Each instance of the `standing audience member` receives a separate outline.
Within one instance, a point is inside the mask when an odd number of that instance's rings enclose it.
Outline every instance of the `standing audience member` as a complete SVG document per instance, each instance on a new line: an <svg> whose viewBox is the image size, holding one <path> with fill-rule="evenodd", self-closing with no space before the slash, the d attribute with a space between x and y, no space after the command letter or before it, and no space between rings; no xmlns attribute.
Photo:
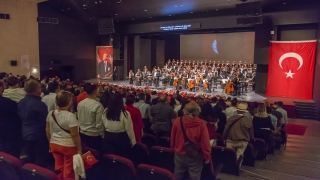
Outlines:
<svg viewBox="0 0 320 180"><path fill-rule="evenodd" d="M241 115L236 115L229 118L226 125L222 136L226 141L226 146L230 148L232 148L236 150L237 158L238 161L241 155L242 158L240 159L242 163L243 158L243 154L247 146L248 142L254 138L253 133L253 129L252 120L245 116Z"/></svg>
<svg viewBox="0 0 320 180"><path fill-rule="evenodd" d="M73 156L77 154L82 155L82 150L80 137L78 125L78 121L75 114L68 111L72 105L72 101L73 95L69 92L63 90L56 94L56 102L58 109L50 111L47 117L46 128L46 132L48 140L50 143L50 150L53 154L55 161L55 170L61 171L61 174L59 174L60 179L75 179L75 175L73 169Z"/></svg>
<svg viewBox="0 0 320 180"><path fill-rule="evenodd" d="M217 135L216 131L217 129L218 118L215 114L213 110L212 105L208 102L207 102L203 104L201 108L201 112L199 116L202 119L206 121L207 125L207 127L210 139L210 144L211 146L215 146L216 145Z"/></svg>
<svg viewBox="0 0 320 180"><path fill-rule="evenodd" d="M0 82L0 125L1 129L0 134L0 151L7 153L20 159L21 143L21 121L18 115L18 106L16 102L8 98L2 96L3 90L4 92L4 87L3 82Z"/></svg>
<svg viewBox="0 0 320 180"><path fill-rule="evenodd" d="M275 128L276 131L277 129L278 120L277 117L272 114L272 108L270 107L266 107L267 112L271 119L272 123Z"/></svg>
<svg viewBox="0 0 320 180"><path fill-rule="evenodd" d="M133 106L139 109L139 111L140 111L144 126L144 132L147 133L151 133L151 125L150 121L149 114L150 105L145 102L146 96L146 94L144 93L140 93L139 96L139 102L134 103Z"/></svg>
<svg viewBox="0 0 320 180"><path fill-rule="evenodd" d="M279 100L278 105L277 111L281 113L282 115L283 120L282 118L283 121L280 123L282 123L282 127L283 129L288 122L287 111L283 109L283 105L284 105L282 101L280 101Z"/></svg>
<svg viewBox="0 0 320 180"><path fill-rule="evenodd" d="M72 105L73 111L76 115L77 113L77 105L78 105L77 101L77 97L80 93L80 92L77 88L74 92L73 101L73 107Z"/></svg>
<svg viewBox="0 0 320 180"><path fill-rule="evenodd" d="M278 106L277 104L273 104L272 106L272 110L271 114L275 116L277 119L277 130L279 130L282 124L283 118L282 113L278 111L277 110Z"/></svg>
<svg viewBox="0 0 320 180"><path fill-rule="evenodd" d="M84 91L80 93L77 97L77 102L78 104L83 100L87 98L88 96L87 92ZM90 83L86 83L84 86L84 87L89 84Z"/></svg>
<svg viewBox="0 0 320 180"><path fill-rule="evenodd" d="M151 106L152 105L151 101L151 97L149 93L147 95L146 93L146 98L145 103L150 105Z"/></svg>
<svg viewBox="0 0 320 180"><path fill-rule="evenodd" d="M218 127L216 132L220 134L221 135L222 135L225 128L227 122L227 118L224 112L224 111L226 107L226 105L224 101L223 102L217 103L215 107L214 105L213 111L214 109L214 113L218 116L219 122L218 120L218 125L217 125Z"/></svg>
<svg viewBox="0 0 320 180"><path fill-rule="evenodd" d="M110 95L106 90L102 95L101 100L100 98L100 103L103 105L104 109L108 108L110 100Z"/></svg>
<svg viewBox="0 0 320 180"><path fill-rule="evenodd" d="M152 91L151 100L151 101L156 98L158 98L157 93L156 91Z"/></svg>
<svg viewBox="0 0 320 180"><path fill-rule="evenodd" d="M186 105L184 109L184 116L178 118L174 121L171 136L171 140L170 145L172 150L173 149L175 153L174 160L175 163L174 174L176 180L183 180L187 171L189 175L189 179L196 180L200 180L201 176L201 172L203 167L203 160L207 165L211 160L211 147L209 141L209 136L205 121L204 121L198 117L200 110L200 108L195 102L191 102ZM189 140L196 145L199 153L197 157L192 158L187 156L186 152L184 148L185 141L181 125L183 127Z"/></svg>
<svg viewBox="0 0 320 180"><path fill-rule="evenodd" d="M151 106L150 110L151 120L153 128L154 131L158 139L159 138L163 136L169 137L171 133L172 123L172 122L175 118L176 117L173 109L170 105L167 104L168 99L167 96L161 96L159 99L159 103L153 106Z"/></svg>
<svg viewBox="0 0 320 180"><path fill-rule="evenodd" d="M236 107L238 102L236 98L234 98L231 102L231 107L226 108L225 113L227 117L227 121L230 117L237 115L237 107Z"/></svg>
<svg viewBox="0 0 320 180"><path fill-rule="evenodd" d="M54 81L55 82L50 82L48 85L48 89L50 93L42 98L42 101L46 104L48 108L48 112L49 112L56 109L57 108L56 101L56 96L57 94L60 90L59 84L58 83Z"/></svg>
<svg viewBox="0 0 320 180"><path fill-rule="evenodd" d="M242 103L238 103L237 108L237 114L239 115L243 115L247 117L248 117L251 121L252 117L248 110L246 109L248 109L248 105L247 103L241 102Z"/></svg>
<svg viewBox="0 0 320 180"><path fill-rule="evenodd" d="M22 99L25 97L26 93L23 89L18 87L19 83L19 82L18 78L13 76L9 76L7 79L7 85L10 87L7 89L5 89L2 95L2 96L10 99L16 102L17 103Z"/></svg>
<svg viewBox="0 0 320 180"><path fill-rule="evenodd" d="M121 95L114 94L116 95L111 96L110 103L109 107L105 110L102 116L103 123L105 130L105 134L103 142L103 153L114 154L125 157L129 157L130 148L136 144L136 141L133 127L133 123L129 112L125 110L123 104Z"/></svg>
<svg viewBox="0 0 320 180"><path fill-rule="evenodd" d="M139 109L133 106L135 99L133 95L128 95L126 99L126 103L125 110L129 112L132 120L133 126L134 131L135 135L136 142L141 143L141 139L143 135L144 123L143 125L142 117L141 113ZM140 97L140 94L139 95Z"/></svg>
<svg viewBox="0 0 320 180"><path fill-rule="evenodd" d="M171 98L169 104L172 108L175 108L177 106L176 101L174 98Z"/></svg>
<svg viewBox="0 0 320 180"><path fill-rule="evenodd" d="M103 107L101 103L97 101L96 102L97 94L97 88L96 86L89 83L84 84L84 90L88 95L88 97L80 102L77 109L78 113L78 117L80 130L80 135L83 142L89 147L98 150L100 150L101 146L102 138L104 131L102 120Z"/></svg>
<svg viewBox="0 0 320 180"><path fill-rule="evenodd" d="M264 105L258 107L257 112L254 117L252 122L253 124L254 132L254 136L257 138L263 139L266 143L268 141L271 134L271 131L274 131L275 129L272 123L270 116L267 114L266 109Z"/></svg>
<svg viewBox="0 0 320 180"><path fill-rule="evenodd" d="M210 100L212 101L211 104L213 108L214 108L214 107L218 102L218 98L216 97L214 97Z"/></svg>
<svg viewBox="0 0 320 180"><path fill-rule="evenodd" d="M187 103L188 104L189 103L188 99L184 98L183 100L182 98L182 104L176 107L174 111L175 111L177 117L180 117L184 115L184 111L183 111Z"/></svg>
<svg viewBox="0 0 320 180"><path fill-rule="evenodd" d="M47 166L49 155L49 144L47 139L45 130L46 126L46 118L48 114L48 110L46 104L41 101L41 86L39 82L30 78L25 84L25 90L27 94L18 104L18 114L21 119L22 123L22 136L25 141L25 146L27 154L27 159L31 162L43 167Z"/></svg>

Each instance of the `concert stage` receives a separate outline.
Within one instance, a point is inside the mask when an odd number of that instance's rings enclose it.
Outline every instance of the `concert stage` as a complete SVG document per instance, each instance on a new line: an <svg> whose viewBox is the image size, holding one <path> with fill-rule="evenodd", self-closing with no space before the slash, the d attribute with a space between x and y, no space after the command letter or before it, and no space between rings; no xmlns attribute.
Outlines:
<svg viewBox="0 0 320 180"><path fill-rule="evenodd" d="M258 94L253 91L249 91L241 94L241 96L237 96L227 95L224 93L222 88L218 84L218 88L213 91L214 92L208 93L206 92L208 91L203 91L200 87L200 90L195 92L191 92L187 89L183 89L179 91L182 92L191 93L195 96L202 94L210 95L215 96L222 96L234 98L235 96L240 101L249 102L247 103L257 102L260 104L264 103L266 101L270 102L271 104L274 102L281 101L285 104L283 108L288 111L288 117L291 118L295 118L296 116L296 112L295 103L293 102L313 103L313 101L308 101L304 100L287 98L279 97L268 97L261 95ZM138 88L136 87L143 88L147 86L140 86L130 85L128 80L117 81L107 80L93 79L89 79L91 80L85 80L85 82L94 83L96 84L101 83L105 83L122 86L131 86L134 88ZM157 89L153 86L148 87L149 89L164 90L169 92L170 91L175 91L175 88L171 86L167 85L168 86L163 86L160 81L160 85Z"/></svg>

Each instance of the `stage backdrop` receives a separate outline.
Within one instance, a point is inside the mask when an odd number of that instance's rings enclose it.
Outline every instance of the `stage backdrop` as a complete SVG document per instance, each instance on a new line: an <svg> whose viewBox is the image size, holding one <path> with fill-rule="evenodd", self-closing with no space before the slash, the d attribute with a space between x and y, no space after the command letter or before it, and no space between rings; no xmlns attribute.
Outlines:
<svg viewBox="0 0 320 180"><path fill-rule="evenodd" d="M248 62L253 62L254 54L255 32L239 32L237 33L230 33L208 34L200 34L180 35L180 59L187 60L213 60L223 62L221 61L232 63L234 60L237 64L240 61L250 63Z"/></svg>
<svg viewBox="0 0 320 180"><path fill-rule="evenodd" d="M113 71L113 47L111 46L97 46L96 48L97 74L97 78L104 79L112 79Z"/></svg>
<svg viewBox="0 0 320 180"><path fill-rule="evenodd" d="M316 41L273 41L270 48L269 64L268 77L267 92L267 96L278 96L292 98L304 99L311 100L313 91L314 69L315 57Z"/></svg>

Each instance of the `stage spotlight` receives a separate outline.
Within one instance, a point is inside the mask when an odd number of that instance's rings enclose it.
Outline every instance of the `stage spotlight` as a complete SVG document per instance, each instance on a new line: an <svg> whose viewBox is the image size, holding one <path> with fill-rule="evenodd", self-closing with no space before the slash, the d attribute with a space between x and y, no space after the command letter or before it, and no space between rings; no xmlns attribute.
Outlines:
<svg viewBox="0 0 320 180"><path fill-rule="evenodd" d="M117 0L117 4L120 4L122 1L123 0Z"/></svg>

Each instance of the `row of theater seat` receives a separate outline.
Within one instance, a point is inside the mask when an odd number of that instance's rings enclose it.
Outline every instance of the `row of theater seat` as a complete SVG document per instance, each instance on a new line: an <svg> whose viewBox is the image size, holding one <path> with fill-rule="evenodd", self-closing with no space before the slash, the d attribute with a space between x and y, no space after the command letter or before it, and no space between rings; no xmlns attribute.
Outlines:
<svg viewBox="0 0 320 180"><path fill-rule="evenodd" d="M237 161L236 154L235 150L230 148L225 147L224 143L220 135L218 134L217 146L212 147L212 161L215 171L219 171L230 174L235 175L239 175L240 171L240 165L241 161ZM270 149L268 145L265 141L261 139L255 138L249 143L245 151L243 160L242 165L254 167L256 159L261 160L266 160L268 150ZM149 134L145 134L142 138L142 143L146 145L151 151L154 146L160 146L168 148L170 147L170 137L162 137L158 139L153 135ZM159 159L159 163L164 160ZM171 165L174 167L174 164ZM173 169L168 169L171 170Z"/></svg>
<svg viewBox="0 0 320 180"><path fill-rule="evenodd" d="M174 170L174 153L170 148L170 138L166 137L163 137L158 140L154 135L145 134L142 139L142 143L137 143L131 150L129 159L109 154L104 155L102 159L98 152L93 149L86 148L86 151L90 150L95 157L100 161L87 171L87 179L97 180L110 179L114 180L131 179L143 179L148 174L147 180L151 176L155 179L171 179L173 178L172 174ZM202 172L202 179L207 180L214 180L220 171L228 174L239 175L240 163L236 158L236 153L234 149L221 146L214 146L212 149L212 161L209 165L205 165ZM20 180L21 176L31 172L32 179L39 180L37 179L46 180L48 176L52 179L55 175L50 171L27 163L23 168L21 162L13 157L4 153L1 153L0 160L0 180L16 180L14 179ZM244 154L243 165L254 166L255 159L265 160L266 159L268 147L264 141L260 139L255 139L250 143L249 143ZM223 140L218 140L218 144L223 144ZM6 178L8 174L9 171L10 178ZM44 177L36 179L37 176ZM22 168L24 173L19 170ZM130 174L130 177L125 176Z"/></svg>

